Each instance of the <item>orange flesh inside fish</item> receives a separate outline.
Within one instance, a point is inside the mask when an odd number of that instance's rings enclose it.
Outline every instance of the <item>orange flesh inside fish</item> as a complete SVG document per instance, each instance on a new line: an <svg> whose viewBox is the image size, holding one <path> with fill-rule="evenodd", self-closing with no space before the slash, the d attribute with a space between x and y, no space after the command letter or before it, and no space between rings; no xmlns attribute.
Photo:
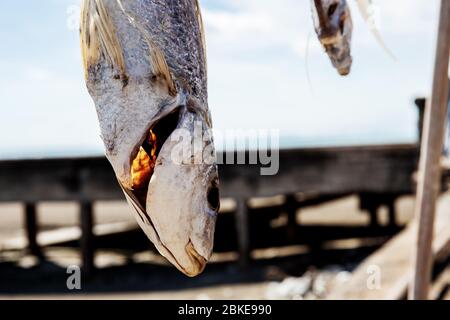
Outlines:
<svg viewBox="0 0 450 320"><path fill-rule="evenodd" d="M149 135L145 144L145 148L141 146L139 151L135 159L133 160L131 172L133 193L136 195L141 204L145 206L148 186L156 164L157 156L156 152L157 150L157 139L155 134L150 130Z"/></svg>

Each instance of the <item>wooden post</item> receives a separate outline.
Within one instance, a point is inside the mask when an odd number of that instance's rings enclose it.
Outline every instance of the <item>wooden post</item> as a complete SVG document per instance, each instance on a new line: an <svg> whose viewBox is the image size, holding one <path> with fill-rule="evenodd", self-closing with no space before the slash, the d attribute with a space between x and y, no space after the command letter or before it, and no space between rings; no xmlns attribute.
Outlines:
<svg viewBox="0 0 450 320"><path fill-rule="evenodd" d="M25 203L25 224L28 243L28 247L29 253L33 255L38 257L42 257L42 253L39 247L37 240L37 234L38 230L37 221L37 212L35 203Z"/></svg>
<svg viewBox="0 0 450 320"><path fill-rule="evenodd" d="M242 269L248 267L250 260L250 242L249 227L248 208L247 201L245 198L236 199L237 204L235 217L237 234L238 238L239 260L239 265Z"/></svg>
<svg viewBox="0 0 450 320"><path fill-rule="evenodd" d="M389 226L394 228L398 226L396 219L396 208L395 210L396 197L392 197L392 198L388 200L386 204L388 212L389 224Z"/></svg>
<svg viewBox="0 0 450 320"><path fill-rule="evenodd" d="M432 95L430 105L426 108L418 179L416 207L415 213L418 226L417 246L414 253L414 273L413 280L409 293L410 299L421 300L428 299L432 268L432 245L436 202L440 189L441 172L440 167L440 161L442 153L444 135L447 118L448 92L448 71L450 47L450 0L441 0L441 6L433 84Z"/></svg>
<svg viewBox="0 0 450 320"><path fill-rule="evenodd" d="M380 225L378 217L378 210L381 205L380 200L380 196L375 194L367 193L361 193L360 195L359 193L360 206L360 210L365 210L369 213L370 217L370 227L374 228L378 228Z"/></svg>
<svg viewBox="0 0 450 320"><path fill-rule="evenodd" d="M428 99L422 98L420 98L415 100L415 104L416 104L418 111L418 124L417 122L418 128L419 137L418 142L418 147L420 147L420 144L422 140L423 135L424 121L425 108L427 100Z"/></svg>
<svg viewBox="0 0 450 320"><path fill-rule="evenodd" d="M95 268L94 263L94 243L93 227L94 223L93 218L93 212L92 203L88 202L84 202L80 204L80 225L82 233L80 243L82 258L83 267L83 271L88 275L92 274Z"/></svg>
<svg viewBox="0 0 450 320"><path fill-rule="evenodd" d="M288 218L287 225L287 233L290 240L295 240L298 225L297 222L297 214L299 206L298 202L295 196L296 195L288 195L286 199L286 201L284 205L286 213Z"/></svg>

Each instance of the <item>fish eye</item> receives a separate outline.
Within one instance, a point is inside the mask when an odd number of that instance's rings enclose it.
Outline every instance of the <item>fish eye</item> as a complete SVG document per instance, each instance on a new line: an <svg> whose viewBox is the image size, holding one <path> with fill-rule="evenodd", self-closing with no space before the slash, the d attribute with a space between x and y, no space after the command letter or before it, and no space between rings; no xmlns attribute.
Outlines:
<svg viewBox="0 0 450 320"><path fill-rule="evenodd" d="M327 11L328 17L330 17L336 12L338 5L339 4L335 3L331 5L330 6L328 9L328 13Z"/></svg>
<svg viewBox="0 0 450 320"><path fill-rule="evenodd" d="M208 203L211 209L212 209L215 211L219 211L220 205L220 197L219 190L217 186L212 186L208 191L207 197Z"/></svg>

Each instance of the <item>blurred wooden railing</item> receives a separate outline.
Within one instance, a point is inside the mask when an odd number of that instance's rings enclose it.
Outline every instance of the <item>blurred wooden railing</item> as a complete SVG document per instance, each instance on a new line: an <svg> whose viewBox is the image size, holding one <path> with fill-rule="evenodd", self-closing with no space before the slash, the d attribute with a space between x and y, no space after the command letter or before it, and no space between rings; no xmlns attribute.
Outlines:
<svg viewBox="0 0 450 320"><path fill-rule="evenodd" d="M372 221L376 221L376 211L379 206L385 204L394 211L392 203L398 195L413 194L414 186L412 177L417 165L418 153L418 145L387 145L281 150L279 156L279 172L272 176L261 176L261 165L242 165L232 164L219 166L221 196L236 199L237 209L235 214L237 237L242 264L247 264L250 254L248 211L248 202L250 198L303 193L304 197L300 200L291 200L285 207L294 215L297 208L326 201L350 194L359 194L361 198L361 207L371 212ZM111 201L124 199L109 162L103 157L73 158L0 161L0 202L20 202L25 204L26 227L30 251L38 256L40 252L36 237L38 231L36 223L36 206L37 202L66 201L77 201L80 205L80 222L82 230L81 245L85 270L93 269L94 248L92 244L93 212L93 204L97 201ZM229 153L228 160L233 155Z"/></svg>

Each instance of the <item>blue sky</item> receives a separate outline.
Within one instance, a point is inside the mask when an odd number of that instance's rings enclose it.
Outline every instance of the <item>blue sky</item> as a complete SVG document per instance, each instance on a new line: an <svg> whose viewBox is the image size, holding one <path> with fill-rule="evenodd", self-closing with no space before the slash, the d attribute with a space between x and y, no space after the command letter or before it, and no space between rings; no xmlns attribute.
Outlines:
<svg viewBox="0 0 450 320"><path fill-rule="evenodd" d="M368 27L359 14L353 0L348 0L353 10L354 30L353 52L354 62L352 73L347 79L339 77L320 47L313 33L309 0L202 0L202 4L207 36L209 71L209 102L217 129L280 129L282 134L298 137L293 142L298 145L391 142L407 142L416 140L416 110L413 104L414 97L430 94L439 0L375 0L377 21L386 43L397 57L395 61L389 58L372 37ZM0 66L3 75L0 79L0 157L26 155L103 153L95 110L84 85L76 23L78 0L25 1L0 1L0 36L2 40L0 55ZM309 54L305 53L309 39Z"/></svg>

